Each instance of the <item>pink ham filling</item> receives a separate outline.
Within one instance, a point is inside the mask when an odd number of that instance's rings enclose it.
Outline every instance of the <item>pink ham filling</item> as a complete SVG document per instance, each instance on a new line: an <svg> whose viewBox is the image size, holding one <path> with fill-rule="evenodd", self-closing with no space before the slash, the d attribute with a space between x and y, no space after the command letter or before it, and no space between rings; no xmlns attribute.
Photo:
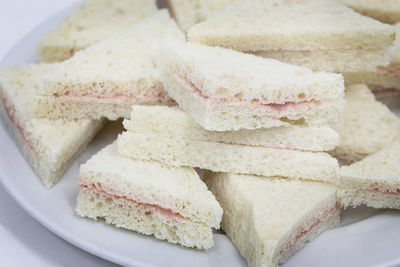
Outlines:
<svg viewBox="0 0 400 267"><path fill-rule="evenodd" d="M380 86L375 86L371 91L378 99L381 98L385 97L400 96L400 91L399 89L391 88L384 88Z"/></svg>
<svg viewBox="0 0 400 267"><path fill-rule="evenodd" d="M338 214L340 210L340 206L336 205L335 207L326 211L319 217L314 219L311 223L308 229L306 229L301 232L293 239L289 242L281 252L281 254L283 254L287 251L292 249L304 238L316 227L324 221L328 219L330 217L334 216Z"/></svg>
<svg viewBox="0 0 400 267"><path fill-rule="evenodd" d="M395 191L383 190L375 187L369 190L369 191L374 193L386 195L400 195L400 189L394 190Z"/></svg>
<svg viewBox="0 0 400 267"><path fill-rule="evenodd" d="M379 68L378 66L378 71L381 73L385 74L392 77L400 77L400 64L393 64L393 63L385 67L380 66Z"/></svg>
<svg viewBox="0 0 400 267"><path fill-rule="evenodd" d="M253 99L251 102L238 99L235 100L222 98L212 98L204 94L201 89L194 84L187 76L176 73L175 72L175 76L180 84L187 88L191 88L193 94L200 98L204 101L209 100L212 105L250 105L254 108L262 109L266 109L276 117L283 117L285 113L292 112L301 113L308 108L321 104L321 101L298 101L300 102L288 101L282 104L274 103L262 103L267 101Z"/></svg>
<svg viewBox="0 0 400 267"><path fill-rule="evenodd" d="M0 98L3 103L5 110L7 116L10 122L16 127L22 138L25 143L32 152L37 156L37 152L35 147L33 143L26 132L24 128L18 121L15 117L10 105L8 103L5 97L0 93Z"/></svg>
<svg viewBox="0 0 400 267"><path fill-rule="evenodd" d="M105 94L87 93L81 94L68 92L61 94L54 93L53 96L60 99L70 100L78 102L95 102L117 104L136 104L154 102L160 101L161 102L174 102L164 91L152 92L140 95L130 95L116 94L118 93L112 94Z"/></svg>
<svg viewBox="0 0 400 267"><path fill-rule="evenodd" d="M86 183L80 176L78 183L84 188L89 191L99 193L107 197L109 197L115 200L121 199L126 201L134 206L138 206L149 212L156 212L164 217L169 220L175 220L186 219L181 214L173 212L171 209L164 208L158 205L146 203L131 199L109 188L104 187L101 183Z"/></svg>
<svg viewBox="0 0 400 267"><path fill-rule="evenodd" d="M217 143L235 145L253 147L257 147L270 149L285 150L293 151L310 152L315 152L317 153L322 151L318 151L304 150L293 147L287 146L289 145L283 146L274 146L254 145L244 144L240 144L229 142L220 141L216 141Z"/></svg>

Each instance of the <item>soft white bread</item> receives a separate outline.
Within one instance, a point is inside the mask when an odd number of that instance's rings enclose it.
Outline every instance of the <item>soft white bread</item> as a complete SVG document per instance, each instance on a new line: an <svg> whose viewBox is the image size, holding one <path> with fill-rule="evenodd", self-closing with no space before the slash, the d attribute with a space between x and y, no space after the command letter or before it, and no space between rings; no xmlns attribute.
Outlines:
<svg viewBox="0 0 400 267"><path fill-rule="evenodd" d="M295 150L270 148L266 147L251 146L202 141L180 138L182 137L169 137L137 133L128 131L120 135L118 139L118 150L120 154L134 159L149 160L155 160L173 166L185 166L196 167L217 172L227 172L268 176L279 176L300 179L306 178L312 180L335 182L338 174L339 168L338 162L327 153L319 152L306 152Z"/></svg>
<svg viewBox="0 0 400 267"><path fill-rule="evenodd" d="M224 213L221 226L228 236L233 242L241 254L247 261L249 266L276 266L285 262L308 242L312 240L325 231L338 225L340 220L340 209L337 203L335 186L321 183L296 181L284 179L228 174L217 174L207 173L204 178L206 183L224 209Z"/></svg>
<svg viewBox="0 0 400 267"><path fill-rule="evenodd" d="M378 67L368 71L349 71L343 74L345 78L345 84L350 85L359 83L363 83L367 84L370 88L377 92L382 91L380 92L386 91L389 89L393 89L400 90L400 23L395 25L396 33L396 37L395 48L393 52L390 65L384 66L378 66ZM353 57L351 61L358 60Z"/></svg>
<svg viewBox="0 0 400 267"><path fill-rule="evenodd" d="M354 72L349 72L343 74L345 78L345 83L347 86L360 83L364 83L368 85L372 89L375 91L383 91L387 89L393 89L400 90L400 63L394 62L385 67L379 67L372 71Z"/></svg>
<svg viewBox="0 0 400 267"><path fill-rule="evenodd" d="M224 131L246 129L267 128L281 126L286 126L304 121L310 124L318 125L335 122L344 104L343 98L344 92L343 77L338 74L319 72L314 73L310 69L287 64L271 59L266 59L228 49L207 46L199 44L179 42L168 42L164 46L159 62L164 73L163 78L165 90L178 104L184 110L199 124L207 130Z"/></svg>
<svg viewBox="0 0 400 267"><path fill-rule="evenodd" d="M34 106L34 112L36 117L42 118L57 119L62 118L71 120L74 119L86 119L84 118L95 119L106 118L113 121L122 118L128 118L131 110L131 106L135 104L148 105L175 105L175 103L163 90L161 84L158 84L151 88L155 84L148 84L143 87L149 86L148 90L154 91L155 95L149 98L148 95L144 95L125 97L121 96L121 101L108 100L108 96L103 98L97 96L92 98L90 97L87 98L80 96L76 98L70 97L59 97L40 95L36 96ZM138 84L134 84L132 85L126 85L132 88L138 86ZM107 86L107 88L112 88L112 81ZM139 88L145 90L147 89L141 88Z"/></svg>
<svg viewBox="0 0 400 267"><path fill-rule="evenodd" d="M115 144L111 144L103 149L91 158L88 162L81 166L79 181L81 189L76 208L76 212L81 216L94 219L99 218L105 218L106 222L124 228L148 235L154 235L156 238L189 247L196 247L204 250L213 246L212 228L219 228L223 210L202 181L194 169L182 167L177 168L163 165L153 161L138 161L123 157L118 154Z"/></svg>
<svg viewBox="0 0 400 267"><path fill-rule="evenodd" d="M278 127L265 129L230 131L225 132L207 131L199 125L186 113L177 107L157 106L132 106L131 120L123 120L124 127L129 131L147 135L171 137L208 142L215 142L229 144L269 147L274 148L302 150L305 151L328 151L334 149L339 143L339 136L334 130L326 126L321 127L301 125L295 125L288 127Z"/></svg>
<svg viewBox="0 0 400 267"><path fill-rule="evenodd" d="M344 164L349 164L358 161L379 150L383 147L397 139L400 135L400 121L386 106L376 100L374 96L366 85L361 84L346 87L346 107L338 123L333 127L340 136L340 143L331 154L340 160Z"/></svg>
<svg viewBox="0 0 400 267"><path fill-rule="evenodd" d="M248 0L239 2L219 12L215 12L209 19L194 26L188 33L189 40L205 44L230 48L241 51L290 50L301 51L335 49L384 49L393 44L394 38L394 29L390 26L361 15L335 0L289 0L285 1L273 0Z"/></svg>
<svg viewBox="0 0 400 267"><path fill-rule="evenodd" d="M70 59L59 64L56 69L44 75L42 88L35 105L36 116L54 118L88 118L97 119L103 117L113 120L129 116L132 104L172 104L173 102L164 92L159 73L152 58L158 53L161 39L166 38L184 40L184 35L174 21L169 15L167 10L162 10L134 24L130 27L78 53Z"/></svg>
<svg viewBox="0 0 400 267"><path fill-rule="evenodd" d="M73 161L86 146L86 145L101 128L104 123L102 121L84 120L76 120L72 121L40 119L32 117L32 107L34 96L37 92L40 84L40 78L43 73L52 69L55 65L45 64L29 65L21 67L4 67L0 69L0 114L9 129L11 134L24 156L38 176L46 188L52 187L60 178Z"/></svg>
<svg viewBox="0 0 400 267"><path fill-rule="evenodd" d="M361 205L377 208L385 208L400 209L400 139L397 140L376 153L350 166L345 166L341 168L341 174L340 189L338 194L344 207L351 206L355 207Z"/></svg>
<svg viewBox="0 0 400 267"><path fill-rule="evenodd" d="M282 50L273 50L253 52L255 55L267 58L273 58L286 63L307 67L315 71L322 71L342 73L343 72L375 72L377 66L385 66L390 63L391 55L388 50L382 49L330 49L325 50L312 50L304 51Z"/></svg>
<svg viewBox="0 0 400 267"><path fill-rule="evenodd" d="M186 32L194 25L205 20L214 12L222 9L233 3L237 2L237 0L166 0L169 9L171 13L176 20L179 26Z"/></svg>
<svg viewBox="0 0 400 267"><path fill-rule="evenodd" d="M383 0L385 1L379 0L338 0L343 3L364 15L374 18L381 21L385 23L395 23L400 21L400 0Z"/></svg>
<svg viewBox="0 0 400 267"><path fill-rule="evenodd" d="M78 51L96 43L114 33L149 15L157 10L156 0L85 0L79 9L76 10L64 19L57 28L53 29L46 34L38 45L39 60L43 62L51 62L62 61L71 57Z"/></svg>

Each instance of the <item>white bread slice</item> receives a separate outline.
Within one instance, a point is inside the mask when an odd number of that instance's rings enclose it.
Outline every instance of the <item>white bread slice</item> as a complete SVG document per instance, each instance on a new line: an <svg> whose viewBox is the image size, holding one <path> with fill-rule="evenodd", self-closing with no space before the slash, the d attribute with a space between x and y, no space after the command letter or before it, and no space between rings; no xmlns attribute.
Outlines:
<svg viewBox="0 0 400 267"><path fill-rule="evenodd" d="M379 0L338 0L360 13L364 15L368 16L386 23L392 24L393 23L400 22L400 0L383 0L385 1Z"/></svg>
<svg viewBox="0 0 400 267"><path fill-rule="evenodd" d="M389 64L391 57L390 53L384 49L334 49L328 50L312 50L304 51L282 50L273 50L254 52L255 55L267 58L273 58L286 63L307 67L315 71L322 71L342 73L343 72L372 72L376 71L376 67Z"/></svg>
<svg viewBox="0 0 400 267"><path fill-rule="evenodd" d="M222 9L233 3L237 2L239 0L166 0L169 10L177 22L180 27L186 32L194 25L205 20L214 12Z"/></svg>
<svg viewBox="0 0 400 267"><path fill-rule="evenodd" d="M176 168L160 164L153 161L138 161L119 156L114 143L103 149L91 158L88 162L81 166L79 181L81 188L76 208L78 215L94 219L99 218L105 218L106 222L124 228L148 235L153 235L159 239L189 247L196 247L204 250L213 246L212 228L219 228L223 210L202 181L194 169L182 167Z"/></svg>
<svg viewBox="0 0 400 267"><path fill-rule="evenodd" d="M254 146L288 149L317 152L318 151L328 151L334 149L339 143L339 136L333 129L326 126L319 127L302 125L295 125L288 127L278 127L265 129L230 131L224 132L208 131L196 124L192 118L180 109L176 107L158 106L132 106L131 120L123 120L124 127L129 131L148 135L180 138L190 140Z"/></svg>
<svg viewBox="0 0 400 267"><path fill-rule="evenodd" d="M40 117L58 118L62 117L71 119L76 118L88 118L97 119L104 117L113 120L123 117L129 117L132 104L173 104L172 100L167 96L163 88L159 73L153 61L153 56L157 54L161 39L166 38L184 40L184 35L174 21L169 15L167 10L162 10L134 24L130 27L78 53L70 59L59 64L55 70L44 75L43 84L35 105L35 114Z"/></svg>
<svg viewBox="0 0 400 267"><path fill-rule="evenodd" d="M55 66L49 64L41 64L37 65L29 65L21 67L4 67L0 69L0 114L3 120L8 127L12 136L26 159L32 167L46 188L52 187L60 178L73 161L86 146L86 145L102 127L104 123L103 121L85 120L77 120L71 121L40 119L32 117L32 107L34 96L37 92L40 84L41 75Z"/></svg>
<svg viewBox="0 0 400 267"><path fill-rule="evenodd" d="M236 246L241 254L247 261L249 266L276 266L285 262L302 248L306 243L311 241L325 231L338 225L340 220L340 208L337 203L335 186L327 184L312 182L296 181L284 179L228 174L208 174L204 175L206 184L214 194L224 210L221 227Z"/></svg>
<svg viewBox="0 0 400 267"><path fill-rule="evenodd" d="M285 1L273 0L249 0L240 2L212 15L209 19L194 26L188 33L189 40L215 46L216 45L243 51L290 50L299 51L337 49L372 49L385 48L393 44L394 38L394 31L392 27L361 15L335 0L289 0Z"/></svg>
<svg viewBox="0 0 400 267"><path fill-rule="evenodd" d="M341 178L340 189L338 193L342 203L345 207L350 206L355 207L360 205L364 205L375 208L383 208L400 209L400 139L397 140L376 153L350 166L345 166L341 168Z"/></svg>
<svg viewBox="0 0 400 267"><path fill-rule="evenodd" d="M157 10L156 0L85 0L79 9L75 10L62 21L56 28L49 31L40 42L38 48L39 56L39 60L43 62L51 62L62 61L71 57L78 51L98 42L112 34L151 14Z"/></svg>
<svg viewBox="0 0 400 267"><path fill-rule="evenodd" d="M348 164L358 161L374 153L395 140L400 136L400 120L384 105L376 100L374 96L366 85L361 84L346 87L346 107L338 123L333 127L340 136L340 143L331 154L340 160L341 163Z"/></svg>
<svg viewBox="0 0 400 267"><path fill-rule="evenodd" d="M120 135L118 139L118 150L121 155L135 159L148 160L153 160L173 166L185 166L196 167L217 172L227 172L268 176L279 176L298 179L306 178L307 179L320 181L335 182L338 174L339 168L338 162L327 153L319 152L306 152L295 150L282 149L221 143L217 142L210 142L187 139L179 137L172 137L144 134L127 131Z"/></svg>
<svg viewBox="0 0 400 267"><path fill-rule="evenodd" d="M199 44L179 42L169 42L164 45L163 52L159 61L164 74L163 78L166 91L195 121L207 130L224 131L247 129L267 128L281 126L286 126L304 121L310 124L318 125L335 122L343 106L344 85L342 76L338 74L320 72L316 73L307 68L290 65L271 59L266 59L228 49L207 46Z"/></svg>
<svg viewBox="0 0 400 267"><path fill-rule="evenodd" d="M314 70L339 72L369 70L377 66L386 66L390 61L389 50L393 43L395 37L393 27L360 15L344 5L334 0L289 0L285 1L273 0L248 0L239 2L215 13L205 21L198 24L191 28L188 33L189 41L215 46L219 46L245 52L251 52L270 57L289 63L310 67ZM355 58L349 62L349 56L362 55Z"/></svg>

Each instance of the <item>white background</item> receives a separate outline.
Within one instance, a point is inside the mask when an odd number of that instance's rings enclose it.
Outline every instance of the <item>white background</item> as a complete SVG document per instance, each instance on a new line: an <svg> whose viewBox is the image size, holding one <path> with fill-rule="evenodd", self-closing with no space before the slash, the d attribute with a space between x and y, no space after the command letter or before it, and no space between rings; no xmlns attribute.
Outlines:
<svg viewBox="0 0 400 267"><path fill-rule="evenodd" d="M18 206L10 197L0 185L0 266L28 266L32 267L63 266L116 266L97 257L91 255L69 244L52 233L38 223ZM81 1L78 0L0 0L0 61L15 44L26 34L42 22L66 8Z"/></svg>

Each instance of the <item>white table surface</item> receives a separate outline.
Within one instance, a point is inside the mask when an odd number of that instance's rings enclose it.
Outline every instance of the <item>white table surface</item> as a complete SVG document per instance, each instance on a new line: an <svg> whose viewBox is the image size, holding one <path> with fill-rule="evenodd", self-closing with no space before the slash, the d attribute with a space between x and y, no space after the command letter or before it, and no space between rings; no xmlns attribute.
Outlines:
<svg viewBox="0 0 400 267"><path fill-rule="evenodd" d="M32 267L63 266L117 266L90 254L66 242L49 231L37 222L14 202L0 184L0 266L28 266ZM80 1L78 0L0 0L0 61L19 40L39 24L51 16L70 6ZM0 148L0 153L4 152Z"/></svg>

